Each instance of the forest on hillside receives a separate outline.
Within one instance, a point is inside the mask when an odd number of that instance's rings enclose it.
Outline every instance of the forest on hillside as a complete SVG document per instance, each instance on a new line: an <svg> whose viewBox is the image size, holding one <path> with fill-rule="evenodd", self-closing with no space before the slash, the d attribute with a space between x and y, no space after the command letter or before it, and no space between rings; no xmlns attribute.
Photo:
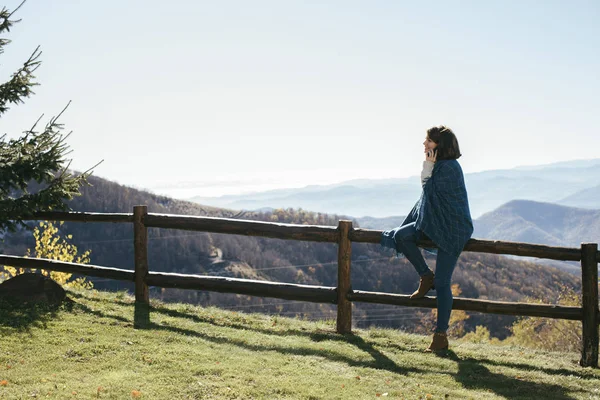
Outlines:
<svg viewBox="0 0 600 400"><path fill-rule="evenodd" d="M153 271L235 277L324 286L337 286L337 245L330 243L317 243L209 233L149 228L149 269ZM526 301L534 299L554 304L563 285L580 290L580 278L553 268L502 256L463 252L453 278L462 297L509 301ZM280 209L262 212L248 212L215 208L178 200L123 186L101 178L90 177L91 186L82 187L82 196L77 197L69 204L75 211L131 213L134 205L148 205L148 212L247 219L302 224L337 226L339 219L353 219L347 216L333 215L297 209ZM418 285L418 276L407 260L398 258L388 249L382 249L379 245L353 243L352 248L352 289L405 294L412 293ZM151 297L169 301L178 301L204 305L214 305L244 311L293 316L309 319L335 318L335 308L331 305L199 291L151 288ZM59 227L62 234L74 236L72 242L82 251L91 249L91 264L133 269L133 229L131 224L66 222ZM374 324L416 332L429 331L432 320L432 310L425 309L354 303L354 322L359 328ZM473 331L477 325L486 326L494 337L503 338L509 334L508 327L515 321L515 317L476 313L468 313L469 318L463 321L465 331ZM22 255L35 244L30 231L22 230L6 236L0 246L3 254ZM132 290L130 283L92 278L96 288L106 290ZM435 258L426 254L428 264L435 266Z"/></svg>

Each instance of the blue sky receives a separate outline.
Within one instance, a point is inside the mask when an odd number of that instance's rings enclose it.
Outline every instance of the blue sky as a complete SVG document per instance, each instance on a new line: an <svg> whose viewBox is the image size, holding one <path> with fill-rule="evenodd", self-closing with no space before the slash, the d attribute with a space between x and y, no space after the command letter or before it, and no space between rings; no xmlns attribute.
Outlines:
<svg viewBox="0 0 600 400"><path fill-rule="evenodd" d="M0 79L6 80L39 44L43 52L36 95L3 116L0 132L15 137L41 115L52 116L73 100L63 119L72 149L73 167L82 171L104 159L94 174L120 183L179 197L215 195L251 190L330 183L357 178L386 178L418 175L423 157L422 142L427 128L444 123L457 133L463 154L461 164L467 172L599 157L600 135L600 1L226 1L73 1L47 2L28 0L16 16L22 19L6 37L14 41L1 56ZM14 9L20 1L5 1L7 8Z"/></svg>

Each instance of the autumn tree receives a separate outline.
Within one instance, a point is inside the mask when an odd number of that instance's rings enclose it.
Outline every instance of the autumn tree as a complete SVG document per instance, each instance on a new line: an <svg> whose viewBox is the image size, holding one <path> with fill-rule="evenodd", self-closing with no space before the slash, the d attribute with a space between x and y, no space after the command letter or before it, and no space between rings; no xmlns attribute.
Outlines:
<svg viewBox="0 0 600 400"><path fill-rule="evenodd" d="M34 257L73 263L86 264L90 263L90 249L80 254L77 247L72 242L72 235L60 236L58 227L50 222L40 222L39 226L33 229L33 234L35 241L35 248L27 250L26 257ZM52 271L40 270L41 274L49 277L58 283L66 287L85 289L91 289L94 285L84 277L79 277L75 278L72 273ZM17 267L4 266L0 273L0 281L26 272L36 272L35 270Z"/></svg>
<svg viewBox="0 0 600 400"><path fill-rule="evenodd" d="M57 121L63 112L51 118L44 127L38 129L42 116L28 129L21 136L15 139L7 139L5 132L0 138L0 232L13 231L19 226L25 226L23 220L30 218L35 211L68 210L65 200L69 200L79 193L80 186L86 182L89 171L82 174L73 174L68 171L69 166L65 157L70 152L66 140L68 135L62 135L63 125ZM37 84L34 73L40 65L41 52L38 46L17 71L13 73L8 81L0 84L0 118L3 118L11 105L18 105L33 94L33 89ZM21 21L12 19L14 14L22 5L24 1L12 12L3 7L0 11L0 36L8 33L15 23ZM4 54L4 49L11 41L0 37L0 55Z"/></svg>
<svg viewBox="0 0 600 400"><path fill-rule="evenodd" d="M505 339L506 344L516 345L552 351L558 351L575 352L581 350L582 333L580 321L534 317L521 317L511 327L512 335ZM572 288L563 285L560 290L560 294L557 303L559 305L581 307L581 294L577 292ZM528 299L528 302L542 304L548 302L541 299Z"/></svg>

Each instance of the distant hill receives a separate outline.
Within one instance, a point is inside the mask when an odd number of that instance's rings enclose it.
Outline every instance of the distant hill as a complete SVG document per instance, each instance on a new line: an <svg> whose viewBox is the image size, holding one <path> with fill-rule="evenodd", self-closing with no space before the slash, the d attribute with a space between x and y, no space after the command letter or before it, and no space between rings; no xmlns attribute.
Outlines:
<svg viewBox="0 0 600 400"><path fill-rule="evenodd" d="M380 218L370 217L362 217L356 219L360 227L366 229L387 230L399 226L403 222L406 217L404 216L393 216L389 217Z"/></svg>
<svg viewBox="0 0 600 400"><path fill-rule="evenodd" d="M579 247L582 242L600 242L600 210L591 210L525 200L513 200L486 214L474 221L474 237L488 239L523 242L556 246ZM578 275L580 274L580 265L576 262L565 262L549 260L542 260L544 264L551 265Z"/></svg>
<svg viewBox="0 0 600 400"><path fill-rule="evenodd" d="M585 208L590 209L600 209L600 185L588 188L575 193L560 200L556 203L563 205L573 207Z"/></svg>
<svg viewBox="0 0 600 400"><path fill-rule="evenodd" d="M258 279L314 285L335 286L337 279L337 246L330 243L315 243L242 236L149 228L149 269L158 271ZM556 269L499 256L465 252L461 257L454 277L465 297L512 301L519 301L529 297L555 300L562 284L579 289L579 277ZM253 212L211 207L161 196L117 184L101 178L90 177L91 186L82 188L83 195L74 199L70 204L75 210L93 212L132 212L134 205L147 205L150 212L250 219L300 224L337 225L338 219L353 219L347 215L329 214L289 208ZM407 260L396 258L393 252L378 245L354 243L352 247L352 284L355 289L384 292L410 294L418 286L418 276ZM91 249L91 264L133 269L133 230L131 224L66 222L60 228L61 233L73 235L73 242L81 250ZM290 315L319 314L325 318L333 315L332 307L323 304L291 302L281 304L270 299L197 291L152 288L153 295L166 301L182 301L196 304L228 306L261 306L265 310L284 311ZM381 315L376 305L357 303L354 308L357 321L363 326L375 324L413 331L421 325L414 322L429 311L417 309L404 309L402 319L392 314ZM474 313L467 322L467 329L472 329L477 325L486 325L494 335L501 337L508 333L507 328L515 317ZM31 232L21 231L5 237L0 249L3 254L24 255L26 248L34 247ZM96 288L111 290L133 289L129 283L95 278ZM401 216L394 220L363 220L364 224L376 229L387 229L401 223ZM433 266L436 260L428 257L429 263Z"/></svg>
<svg viewBox="0 0 600 400"><path fill-rule="evenodd" d="M474 236L484 238L561 246L573 246L577 247L583 242L600 242L600 210L590 210L559 205L525 200L513 200L491 212L485 214L476 220Z"/></svg>
<svg viewBox="0 0 600 400"><path fill-rule="evenodd" d="M238 196L231 195L215 198L195 197L190 201L234 209L257 210L265 207L276 208L301 208L311 210L318 210L329 213L342 213L348 215L364 216L368 215L381 216L396 215L400 212L408 213L419 197L421 188L416 178L407 183L403 180L393 183L384 183L368 187L357 186L361 182L351 182L341 185L311 186L300 189L284 189ZM377 206L377 213L371 213L367 211Z"/></svg>
<svg viewBox="0 0 600 400"><path fill-rule="evenodd" d="M311 186L295 189L285 189L239 195L231 195L219 197L205 197L197 196L189 199L199 203L228 208L254 210L264 207L281 208L300 208L332 213L340 213L357 217L369 216L378 218L407 214L418 199L421 189L418 176L413 176L408 178L373 180L356 180L343 182L333 185ZM591 160L579 160L545 165L522 167L465 174L472 216L476 218L514 199L523 199L555 203L579 192L600 185L600 158ZM596 204L591 194L590 199L586 204ZM413 172L418 173L418 165Z"/></svg>

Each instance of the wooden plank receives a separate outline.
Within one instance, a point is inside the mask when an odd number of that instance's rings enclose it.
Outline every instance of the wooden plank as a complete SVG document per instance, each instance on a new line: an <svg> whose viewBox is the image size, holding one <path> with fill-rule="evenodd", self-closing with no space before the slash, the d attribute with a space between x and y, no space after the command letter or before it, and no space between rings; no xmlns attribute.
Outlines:
<svg viewBox="0 0 600 400"><path fill-rule="evenodd" d="M577 248L560 247L516 242L496 241L488 240L470 239L465 246L464 251L497 254L503 254L559 260L581 261L581 251ZM368 243L380 243L381 235L382 231L363 229L354 229L350 234L350 239L355 242ZM424 240L418 243L419 247L432 248L437 247L432 241Z"/></svg>
<svg viewBox="0 0 600 400"><path fill-rule="evenodd" d="M309 225L300 225L254 221L232 219L192 216L186 216L149 213L145 220L146 227L152 227L199 231L250 236L257 236L281 239L324 242L337 242L339 235L336 227Z"/></svg>
<svg viewBox="0 0 600 400"><path fill-rule="evenodd" d="M545 317L558 319L581 320L583 315L582 308L543 304L532 304L512 302L505 302L482 300L459 298L454 298L453 305L453 309L486 313L511 315ZM409 295L394 294L353 290L347 295L348 299L354 302L364 302L380 304L386 304L412 307L433 308L437 308L436 298L432 297L427 297L420 299L410 299Z"/></svg>
<svg viewBox="0 0 600 400"><path fill-rule="evenodd" d="M267 297L321 303L330 303L335 304L337 299L336 288L273 282L223 277L192 275L171 273L153 272L149 272L147 280L148 285L161 287L200 290L251 295L261 297Z"/></svg>
<svg viewBox="0 0 600 400"><path fill-rule="evenodd" d="M143 222L147 214L147 206L134 206L134 244L135 298L134 328L143 328L149 325L149 308L150 304L149 299L149 288L146 282L148 274L148 239L147 228Z"/></svg>
<svg viewBox="0 0 600 400"><path fill-rule="evenodd" d="M292 240L300 240L324 242L336 242L338 234L335 227L323 226L287 224L220 218L185 216L149 213L147 219L147 226L177 229L267 237ZM471 239L465 247L464 251L512 255L570 261L581 261L580 249L513 242ZM133 222L133 214L115 213L50 212L38 212L29 220L53 220L83 222ZM351 241L363 243L380 243L381 231L357 228L350 231L349 236ZM436 247L431 241L423 241L418 244L422 247ZM596 255L596 259L600 263L600 250Z"/></svg>
<svg viewBox="0 0 600 400"><path fill-rule="evenodd" d="M42 269L50 271L54 271L72 273L81 275L92 276L111 279L127 281L134 281L134 272L130 270L99 266L87 264L81 264L38 258L29 258L5 255L0 255L0 265L25 268L38 269Z"/></svg>
<svg viewBox="0 0 600 400"><path fill-rule="evenodd" d="M343 334L347 333L351 333L352 317L352 303L345 297L351 288L351 247L352 243L349 239L348 234L352 229L352 221L340 220L338 227L339 232L338 255L338 275L337 298L337 316L336 325L337 333Z"/></svg>
<svg viewBox="0 0 600 400"><path fill-rule="evenodd" d="M586 367L588 366L598 368L599 336L598 326L599 322L598 317L598 263L596 256L598 249L598 244L594 243L583 243L581 247L582 258L581 262L582 270L582 303L583 309L582 332L582 353L580 361L580 365Z"/></svg>
<svg viewBox="0 0 600 400"><path fill-rule="evenodd" d="M110 222L114 223L133 222L133 214L125 213L100 213L78 212L37 212L30 218L24 220L36 220L59 221L86 222Z"/></svg>

